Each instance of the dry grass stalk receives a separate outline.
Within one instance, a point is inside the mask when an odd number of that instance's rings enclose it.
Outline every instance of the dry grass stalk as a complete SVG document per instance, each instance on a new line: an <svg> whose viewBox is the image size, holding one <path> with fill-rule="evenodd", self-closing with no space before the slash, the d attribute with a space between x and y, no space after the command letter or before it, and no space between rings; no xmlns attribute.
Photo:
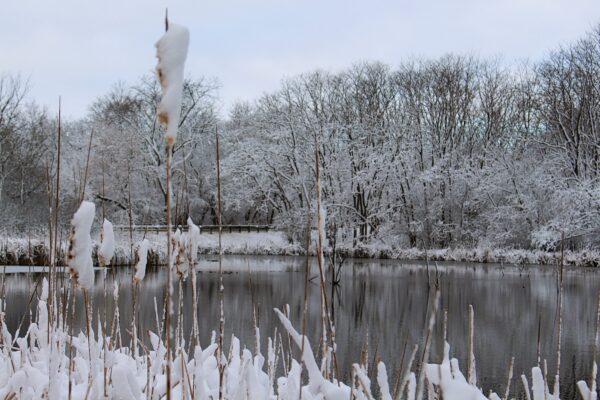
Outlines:
<svg viewBox="0 0 600 400"><path fill-rule="evenodd" d="M469 384L474 385L476 384L475 362L474 349L474 313L473 306L469 304L469 323L468 332L468 367L467 374L468 372L467 380Z"/></svg>
<svg viewBox="0 0 600 400"><path fill-rule="evenodd" d="M406 371L401 381L401 384L394 397L395 400L400 400L401 397L406 387L409 382L410 377L413 363L419 346L415 344L408 362L407 366Z"/></svg>
<svg viewBox="0 0 600 400"><path fill-rule="evenodd" d="M57 137L57 167L56 174L55 195L54 218L54 230L52 247L50 253L50 268L49 291L48 305L49 315L49 321L50 327L52 327L55 319L54 307L56 288L56 266L58 235L58 223L60 199L59 200L60 190L60 176L61 154L61 98L59 97ZM50 334L51 329L47 330Z"/></svg>
<svg viewBox="0 0 600 400"><path fill-rule="evenodd" d="M435 293L434 301L429 320L428 325L421 363L419 373L417 384L416 396L416 400L421 400L423 395L423 388L425 380L425 364L427 363L429 351L431 343L431 339L436 320L436 316L438 309L440 297L440 292L438 288Z"/></svg>
<svg viewBox="0 0 600 400"><path fill-rule="evenodd" d="M508 400L509 398L511 382L513 377L514 361L514 357L511 357L511 360L509 364L507 380L506 388L505 393L503 398L504 400Z"/></svg>
<svg viewBox="0 0 600 400"><path fill-rule="evenodd" d="M336 352L335 335L334 323L331 318L330 311L328 304L324 272L324 266L323 247L324 239L321 227L325 224L324 217L321 212L322 208L321 193L320 167L319 150L319 144L317 136L315 134L315 166L316 180L317 200L316 204L317 212L317 225L318 229L317 252L317 260L319 269L319 273L321 296L321 308L323 328L322 336L323 346L323 356L325 357L328 352L327 329L329 332L329 336L331 340L331 349L336 376L339 385L339 371Z"/></svg>

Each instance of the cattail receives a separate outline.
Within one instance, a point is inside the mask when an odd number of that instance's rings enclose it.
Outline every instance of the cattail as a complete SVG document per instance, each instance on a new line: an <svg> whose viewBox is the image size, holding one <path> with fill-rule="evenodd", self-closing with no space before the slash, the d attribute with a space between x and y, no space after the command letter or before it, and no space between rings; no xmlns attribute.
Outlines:
<svg viewBox="0 0 600 400"><path fill-rule="evenodd" d="M193 220L189 216L187 220L188 228L188 252L189 252L188 256L190 259L190 264L193 268L193 263L195 262L199 245L200 234L200 230L198 226L194 224Z"/></svg>
<svg viewBox="0 0 600 400"><path fill-rule="evenodd" d="M98 261L101 267L109 265L113 257L115 248L113 226L111 222L106 219L104 219L103 225L101 233L101 244L98 251Z"/></svg>
<svg viewBox="0 0 600 400"><path fill-rule="evenodd" d="M167 146L171 146L175 143L181 110L182 95L184 72L184 64L187 57L189 42L189 32L187 28L173 23L169 23L169 28L156 44L158 63L156 69L159 81L163 91L163 96L157 110L157 115L158 121L166 128L166 140Z"/></svg>
<svg viewBox="0 0 600 400"><path fill-rule="evenodd" d="M69 239L67 258L67 265L71 275L83 289L90 289L94 283L94 278L92 254L92 242L90 232L95 213L95 206L93 202L83 201L71 221L71 229Z"/></svg>
<svg viewBox="0 0 600 400"><path fill-rule="evenodd" d="M150 247L150 243L146 238L139 243L137 251L138 261L135 267L135 273L133 279L134 283L138 283L142 281L145 276L147 260L147 255Z"/></svg>

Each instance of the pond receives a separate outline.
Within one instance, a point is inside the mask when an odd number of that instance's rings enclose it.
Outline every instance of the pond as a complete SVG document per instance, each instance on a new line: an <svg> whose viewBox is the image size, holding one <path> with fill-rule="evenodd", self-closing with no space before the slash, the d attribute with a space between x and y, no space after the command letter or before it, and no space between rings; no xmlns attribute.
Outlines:
<svg viewBox="0 0 600 400"><path fill-rule="evenodd" d="M436 282L441 290L441 301L429 360L438 362L442 355L444 310L447 314L447 334L452 356L457 357L465 374L468 344L468 306L472 304L475 311L475 328L474 347L479 385L488 393L490 389L504 393L510 359L515 356L514 374L510 393L522 397L521 374L525 373L530 381L530 369L537 364L539 333L541 358L547 360L549 377L555 375L558 332L558 277L556 267L471 264L449 262L426 265L422 262L382 260L347 260L343 265L340 284L335 288L334 309L339 370L342 375L348 376L352 363L360 360L362 350L368 341L369 361L380 359L385 361L392 386L399 368L406 364L414 344L422 345L426 329L428 308L431 309ZM234 333L247 348L255 349L254 308L260 329L262 351L266 355L267 338L283 328L272 310L290 304L291 319L297 329L301 329L304 292L304 257L246 256L223 256L224 301L226 344ZM575 380L588 379L591 369L597 298L600 287L600 270L571 268L564 270L562 349L561 354L561 390L563 399L575 398ZM219 323L218 264L213 255L200 259L198 268L199 318L202 345L206 346ZM5 278L7 305L6 321L11 331L16 329L23 315L27 315L27 305L37 274L7 274ZM141 331L156 330L155 300L161 309L166 275L164 269L148 273L141 285L139 295ZM120 286L119 308L123 338L127 341L132 312L130 268L121 268L108 272L106 280L110 288L114 279ZM315 352L318 346L320 331L320 293L315 260L311 260L310 282L308 288L307 331ZM105 302L103 298L103 271L96 272L96 285L93 291L93 307L97 319L105 304L110 319L114 313L115 306L111 297ZM184 300L185 332L191 331L191 279L183 285ZM83 310L76 321L81 329L84 325ZM20 268L10 269L6 272L17 272Z"/></svg>

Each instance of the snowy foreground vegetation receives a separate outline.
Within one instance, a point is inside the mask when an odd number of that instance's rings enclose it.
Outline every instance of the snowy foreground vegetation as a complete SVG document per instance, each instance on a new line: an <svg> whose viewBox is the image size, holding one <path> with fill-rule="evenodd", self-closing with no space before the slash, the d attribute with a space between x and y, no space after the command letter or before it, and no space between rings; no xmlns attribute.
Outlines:
<svg viewBox="0 0 600 400"><path fill-rule="evenodd" d="M332 356L333 348L329 348L323 361L319 363L307 338L296 330L284 313L274 310L282 325L302 356L298 360L286 353L287 344L281 342L281 335L273 340L269 338L265 357L259 345L252 351L240 347L240 342L233 336L229 350L220 353L215 331L209 345L204 348L186 342L183 336L178 336L172 364L172 399L323 399L338 400L379 398L383 400L398 399L414 400L423 398L453 400L508 399L512 396L508 389L485 395L478 389L473 360L466 377L461 371L457 360L450 357L450 346L446 343L443 358L439 364L427 364L418 372L409 370L418 351L415 347L408 367L399 380L392 383L382 362L377 363L374 383L369 380L368 364L353 364L352 380L346 383L337 381ZM98 327L86 326L87 333L72 334L65 314L57 313L58 319L51 325L48 310L48 281L44 278L41 284L35 321L28 328L24 336L12 336L3 323L1 332L0 381L0 399L96 399L109 398L127 400L160 399L166 396L166 352L164 338L148 330L149 346L140 341L132 346L123 346L116 332L120 331L117 307L112 327L98 320ZM533 367L530 376L521 375L521 381L528 399L539 400L558 399L559 385L549 388L546 376L539 367ZM578 387L584 400L596 399L595 366L590 393L586 382L580 380ZM116 284L111 294L116 298L120 295ZM257 343L260 343L260 330L256 328ZM158 329L164 328L157 318ZM72 292L65 297L69 303ZM193 334L191 340L198 343Z"/></svg>

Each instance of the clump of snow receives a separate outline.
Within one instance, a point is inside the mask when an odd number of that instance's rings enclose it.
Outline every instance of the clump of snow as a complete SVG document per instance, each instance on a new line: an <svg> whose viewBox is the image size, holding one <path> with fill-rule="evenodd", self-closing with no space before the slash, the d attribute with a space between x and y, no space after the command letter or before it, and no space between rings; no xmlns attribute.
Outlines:
<svg viewBox="0 0 600 400"><path fill-rule="evenodd" d="M583 399L597 400L596 381L598 367L595 361L592 366L592 372L591 387L588 387L588 383L583 380L578 381L577 384L578 389Z"/></svg>
<svg viewBox="0 0 600 400"><path fill-rule="evenodd" d="M150 247L150 242L146 239L144 239L139 243L137 251L138 261L135 267L135 273L133 279L134 282L137 283L143 280L145 276L147 261L147 257L148 251Z"/></svg>
<svg viewBox="0 0 600 400"><path fill-rule="evenodd" d="M158 77L163 91L163 96L157 110L157 116L159 121L166 129L166 137L167 145L171 146L175 143L181 110L183 82L184 76L184 65L187 55L189 44L189 32L187 28L173 23L168 23L168 29L156 44L158 63L156 68Z"/></svg>
<svg viewBox="0 0 600 400"><path fill-rule="evenodd" d="M90 232L95 213L95 206L93 202L83 201L71 221L71 229L69 237L68 249L66 262L72 277L77 279L78 284L84 289L89 289L93 286L94 280L92 253L92 242Z"/></svg>
<svg viewBox="0 0 600 400"><path fill-rule="evenodd" d="M480 400L487 399L477 387L475 383L469 383L461 372L458 366L458 359L449 359L450 345L446 342L444 348L444 354L443 361L439 364L426 364L425 369L425 373L428 380L431 384L440 388L444 399Z"/></svg>
<svg viewBox="0 0 600 400"><path fill-rule="evenodd" d="M187 218L188 228L187 232L181 232L178 228L173 237L173 258L175 261L175 266L176 272L179 278L185 280L193 267L194 267L200 242L200 229L193 222L191 218Z"/></svg>
<svg viewBox="0 0 600 400"><path fill-rule="evenodd" d="M98 252L98 260L101 267L109 265L113 257L115 248L114 235L112 223L106 219L104 219L103 225L101 233L101 243Z"/></svg>

